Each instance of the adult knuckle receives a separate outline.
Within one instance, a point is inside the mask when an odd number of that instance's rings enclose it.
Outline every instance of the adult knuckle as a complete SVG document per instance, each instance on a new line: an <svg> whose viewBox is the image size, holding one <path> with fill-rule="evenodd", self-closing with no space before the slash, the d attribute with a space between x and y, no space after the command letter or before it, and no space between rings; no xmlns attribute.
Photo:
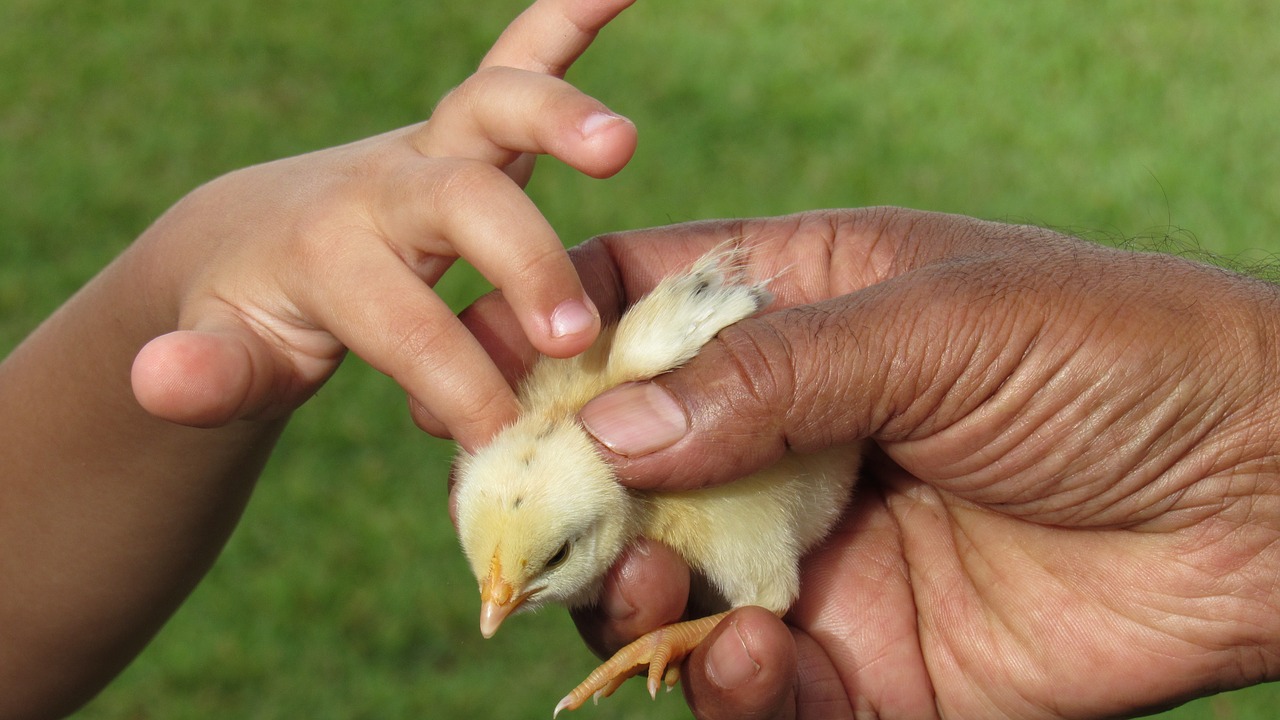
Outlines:
<svg viewBox="0 0 1280 720"><path fill-rule="evenodd" d="M858 363L853 360L865 353L859 346L858 333L837 309L819 305L799 306L789 313L790 337L795 339L788 348L789 363L787 370L791 393L784 428L789 444L811 444L816 448L847 441L862 434L861 428L851 426L857 420L849 412L853 399L846 396L857 384Z"/></svg>
<svg viewBox="0 0 1280 720"><path fill-rule="evenodd" d="M769 421L789 413L794 404L795 384L793 357L789 340L775 325L767 321L755 320L728 328L717 336L715 343L732 385L724 388L727 403L737 414L756 417Z"/></svg>

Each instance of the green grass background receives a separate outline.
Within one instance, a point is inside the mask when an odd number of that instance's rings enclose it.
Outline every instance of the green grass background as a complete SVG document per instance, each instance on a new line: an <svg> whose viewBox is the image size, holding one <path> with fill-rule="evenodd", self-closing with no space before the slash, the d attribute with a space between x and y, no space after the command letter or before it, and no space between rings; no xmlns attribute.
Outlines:
<svg viewBox="0 0 1280 720"><path fill-rule="evenodd" d="M1280 245L1280 159L1274 130L1280 111L1280 5L1227 0L1136 2L899 2L895 0L642 0L603 34L570 79L638 122L641 146L629 169L608 182L586 179L544 161L529 191L568 244L604 231L709 217L773 214L819 207L889 203L1051 225L1110 242L1138 236L1157 246L1200 248L1250 264L1266 261ZM5 0L0 7L0 346L7 350L176 199L203 181L237 167L356 139L424 118L440 95L465 78L523 0L295 0L93 0ZM561 610L517 620L488 642L478 636L475 591L447 522L444 484L450 447L413 429L394 384L354 359L296 416L224 556L156 642L80 718L354 718L545 717L563 692L594 665ZM1270 718L1280 690L1266 686L1192 703L1168 717ZM652 704L637 684L582 717L671 718L688 716L677 693ZM474 273L459 267L439 290L458 309L485 289Z"/></svg>

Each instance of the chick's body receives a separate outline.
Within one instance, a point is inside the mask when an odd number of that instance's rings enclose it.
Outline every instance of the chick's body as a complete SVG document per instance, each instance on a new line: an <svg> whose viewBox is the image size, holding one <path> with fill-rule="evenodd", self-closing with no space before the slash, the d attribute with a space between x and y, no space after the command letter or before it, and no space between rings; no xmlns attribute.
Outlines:
<svg viewBox="0 0 1280 720"><path fill-rule="evenodd" d="M677 551L693 569L704 575L728 608L756 605L780 614L789 608L799 592L798 562L801 556L825 537L845 507L856 470L857 457L846 451L807 456L789 454L766 470L730 484L684 493L654 494L639 534L663 542Z"/></svg>
<svg viewBox="0 0 1280 720"><path fill-rule="evenodd" d="M719 250L698 261L687 273L667 278L626 313L616 328L606 329L592 349L572 359L540 359L521 387L522 416L483 449L458 459L457 518L463 548L482 588L482 632L489 637L508 613L553 601L577 608L597 599L604 575L630 541L640 535L668 544L701 574L728 608L755 604L782 614L799 593L798 563L802 554L825 537L846 506L860 459L856 447L808 455L789 453L771 467L734 483L679 494L624 490L575 416L597 394L623 383L653 378L687 361L722 328L759 311L770 299L762 284L736 281L743 250ZM608 694L638 666L649 664L651 692L668 663L693 647L715 625L715 618L692 629L670 659L625 648L556 708L576 707L593 693Z"/></svg>

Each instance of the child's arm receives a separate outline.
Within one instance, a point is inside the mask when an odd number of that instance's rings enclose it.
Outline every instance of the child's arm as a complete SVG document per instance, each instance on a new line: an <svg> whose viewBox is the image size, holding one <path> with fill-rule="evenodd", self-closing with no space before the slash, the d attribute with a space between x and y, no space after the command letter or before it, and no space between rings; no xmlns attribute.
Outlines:
<svg viewBox="0 0 1280 720"><path fill-rule="evenodd" d="M238 519L259 472L289 414L327 379L348 347L390 375L464 443L482 442L515 409L510 389L478 344L429 287L457 255L468 258L513 300L528 340L544 352L568 356L589 345L599 322L555 234L521 190L530 166L527 154L549 153L594 176L610 175L626 163L635 144L634 127L556 77L586 48L596 31L631 0L540 0L506 31L480 71L442 101L431 121L353 144L237 171L189 194L14 350L0 370L0 717L52 716L69 712L91 697L136 654L207 571Z"/></svg>

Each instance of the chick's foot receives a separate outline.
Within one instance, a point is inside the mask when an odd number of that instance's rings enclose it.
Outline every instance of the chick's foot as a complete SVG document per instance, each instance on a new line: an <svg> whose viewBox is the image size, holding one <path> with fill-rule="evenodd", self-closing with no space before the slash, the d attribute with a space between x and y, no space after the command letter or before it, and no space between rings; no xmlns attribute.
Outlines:
<svg viewBox="0 0 1280 720"><path fill-rule="evenodd" d="M565 709L577 709L590 698L608 697L627 679L637 674L641 668L648 667L648 688L651 696L655 697L661 684L673 687L679 679L679 663L696 647L701 643L729 612L722 613L662 627L644 635L622 649L595 670L557 705L553 718Z"/></svg>

